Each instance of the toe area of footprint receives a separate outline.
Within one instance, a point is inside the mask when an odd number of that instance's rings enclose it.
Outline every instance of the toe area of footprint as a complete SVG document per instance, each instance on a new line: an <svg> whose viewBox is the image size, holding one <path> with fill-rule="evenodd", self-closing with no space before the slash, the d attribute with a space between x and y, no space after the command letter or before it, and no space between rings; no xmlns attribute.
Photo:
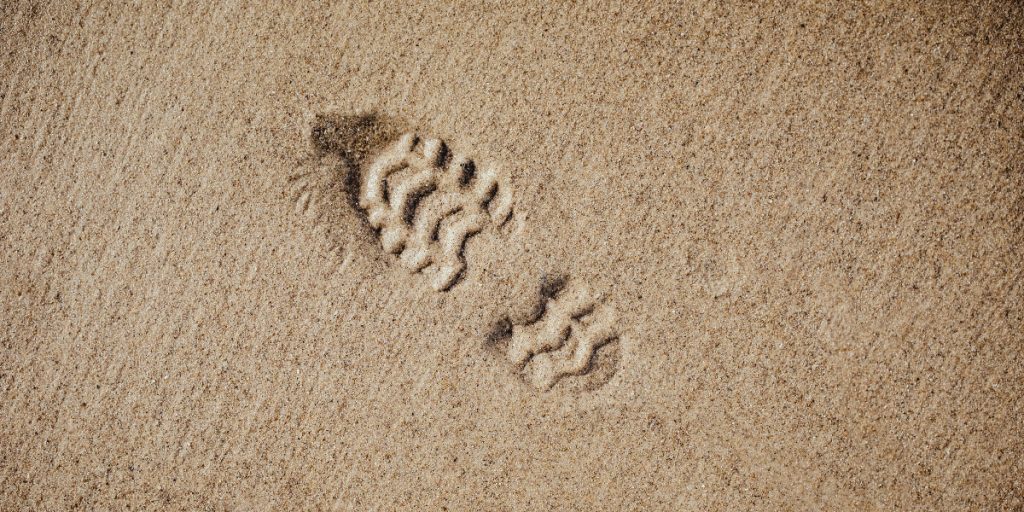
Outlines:
<svg viewBox="0 0 1024 512"><path fill-rule="evenodd" d="M344 232L353 229L341 226L344 208L361 218L362 227L373 235L381 252L394 255L393 263L415 273L423 273L428 286L438 292L448 291L463 279L471 262L466 262L465 245L470 238L488 231L500 235L499 229L512 217L513 205L507 177L496 165L479 163L464 154L455 152L444 140L419 133L396 119L374 114L356 115L320 114L312 120L309 136L315 165L301 173L295 181L295 199L298 210L312 211L318 225L328 225L330 230Z"/></svg>

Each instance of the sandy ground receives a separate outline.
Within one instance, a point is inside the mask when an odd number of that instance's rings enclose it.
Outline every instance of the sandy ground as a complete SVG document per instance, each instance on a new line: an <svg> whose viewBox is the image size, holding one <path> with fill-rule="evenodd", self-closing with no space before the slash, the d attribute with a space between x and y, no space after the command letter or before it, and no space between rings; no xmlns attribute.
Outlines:
<svg viewBox="0 0 1024 512"><path fill-rule="evenodd" d="M1020 510L1024 505L1024 260L1024 6L1008 1L977 6L679 3L620 6L593 4L351 4L97 5L4 2L0 8L0 505L3 510L123 509L552 510Z"/></svg>

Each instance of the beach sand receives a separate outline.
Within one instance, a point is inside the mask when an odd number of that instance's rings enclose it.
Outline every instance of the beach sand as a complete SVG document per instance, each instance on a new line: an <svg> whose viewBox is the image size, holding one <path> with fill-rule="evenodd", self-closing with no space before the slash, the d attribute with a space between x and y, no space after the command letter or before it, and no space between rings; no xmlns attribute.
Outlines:
<svg viewBox="0 0 1024 512"><path fill-rule="evenodd" d="M33 3L15 1L0 12L0 510L1021 510L1024 497L1024 6L1011 1L975 5L795 3L378 3L214 3L210 6Z"/></svg>

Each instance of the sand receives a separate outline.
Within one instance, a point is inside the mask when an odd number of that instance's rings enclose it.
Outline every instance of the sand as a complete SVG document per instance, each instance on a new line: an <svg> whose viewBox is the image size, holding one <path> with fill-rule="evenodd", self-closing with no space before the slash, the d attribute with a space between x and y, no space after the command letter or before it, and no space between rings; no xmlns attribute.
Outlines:
<svg viewBox="0 0 1024 512"><path fill-rule="evenodd" d="M136 5L13 2L0 9L0 510L1021 510L1024 498L1024 7L1015 2L890 4L602 3L407 3Z"/></svg>

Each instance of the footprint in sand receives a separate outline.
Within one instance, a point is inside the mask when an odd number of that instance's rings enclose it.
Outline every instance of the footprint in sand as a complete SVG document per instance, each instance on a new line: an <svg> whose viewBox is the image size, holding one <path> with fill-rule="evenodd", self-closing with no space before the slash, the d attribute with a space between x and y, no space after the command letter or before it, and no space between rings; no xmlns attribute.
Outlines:
<svg viewBox="0 0 1024 512"><path fill-rule="evenodd" d="M360 236L369 239L395 265L423 275L432 290L446 294L464 280L468 266L464 249L468 239L475 236L506 236L502 229L516 213L507 175L492 163L482 164L453 149L443 141L403 128L403 123L376 115L317 115L309 131L313 154L303 162L301 172L288 179L297 211L311 218L313 227L323 233L330 249L347 264ZM610 380L619 365L618 342L614 314L599 295L568 279L542 280L534 301L519 308L529 313L508 314L497 320L485 346L502 347L506 360L523 381L545 392L557 386L575 390L595 389Z"/></svg>
<svg viewBox="0 0 1024 512"><path fill-rule="evenodd" d="M601 295L592 293L587 286L563 278L554 280L543 279L532 308L525 313L504 316L497 322L486 340L485 346L502 348L506 358L523 380L536 389L546 391L563 382L567 388L578 390L593 390L607 383L616 372L620 362L620 336L615 326L616 320L614 311L607 305Z"/></svg>

